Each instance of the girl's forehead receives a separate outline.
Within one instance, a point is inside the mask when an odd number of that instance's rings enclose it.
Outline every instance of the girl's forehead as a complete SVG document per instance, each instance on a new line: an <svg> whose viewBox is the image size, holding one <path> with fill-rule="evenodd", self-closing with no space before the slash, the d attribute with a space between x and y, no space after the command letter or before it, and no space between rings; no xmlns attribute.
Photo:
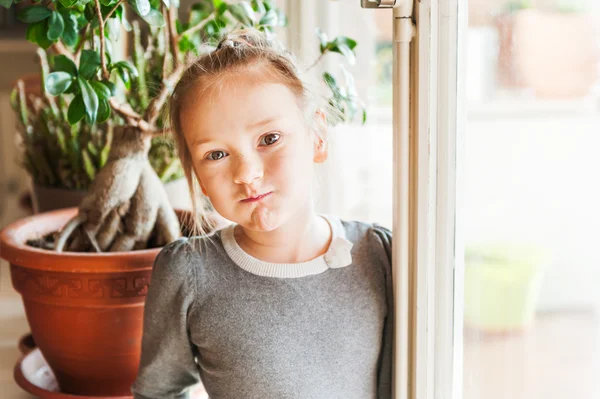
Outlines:
<svg viewBox="0 0 600 399"><path fill-rule="evenodd" d="M250 76L236 76L235 79L224 79L220 82L216 82L208 87L200 87L196 91L193 87L184 100L180 116L183 130L195 136L202 135L213 135L225 130L245 130L247 126L258 124L268 119L275 119L300 120L303 114L300 108L297 96L288 87L281 83L257 81Z"/></svg>

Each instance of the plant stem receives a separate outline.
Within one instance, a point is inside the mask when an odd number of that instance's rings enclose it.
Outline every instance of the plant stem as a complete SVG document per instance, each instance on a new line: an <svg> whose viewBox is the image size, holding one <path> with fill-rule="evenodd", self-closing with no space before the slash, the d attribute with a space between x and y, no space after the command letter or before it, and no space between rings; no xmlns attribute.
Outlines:
<svg viewBox="0 0 600 399"><path fill-rule="evenodd" d="M175 64L179 63L179 55L180 57L179 47L178 43L179 43L178 37L176 31L176 27L177 9L172 4L167 11L167 28L168 36L170 39L170 50Z"/></svg>
<svg viewBox="0 0 600 399"><path fill-rule="evenodd" d="M108 80L110 79L110 74L108 71L106 63L105 47L104 26L104 21L102 17L101 9L99 0L95 0L95 5L96 11L99 23L100 37L100 45L101 65L102 69L103 77Z"/></svg>
<svg viewBox="0 0 600 399"><path fill-rule="evenodd" d="M108 20L108 19L116 10L120 5L124 3L125 0L120 0L109 12L106 16L104 20L104 21Z"/></svg>
<svg viewBox="0 0 600 399"><path fill-rule="evenodd" d="M55 43L54 43L52 47L54 51L69 58L70 59L75 62L75 58L74 54L67 49L62 43L63 42L59 41Z"/></svg>
<svg viewBox="0 0 600 399"><path fill-rule="evenodd" d="M319 56L312 65L308 68L307 68L306 72L310 71L313 68L321 61L325 54L326 53L321 53Z"/></svg>
<svg viewBox="0 0 600 399"><path fill-rule="evenodd" d="M162 78L168 77L169 63L169 55L171 44L170 19L170 15L167 9L163 2L162 9L164 14L167 21L167 28L163 30L164 38L164 50L162 64ZM176 62L176 59L173 60Z"/></svg>
<svg viewBox="0 0 600 399"><path fill-rule="evenodd" d="M79 58L80 54L83 49L85 42L85 38L88 29L90 25L89 23L84 27L83 34L81 35L81 39L76 49L75 50L74 57L77 61Z"/></svg>
<svg viewBox="0 0 600 399"><path fill-rule="evenodd" d="M196 25L184 31L180 34L176 36L177 40L175 41L178 42L185 35L189 35L203 28L210 20L214 18L214 13L211 13L209 16Z"/></svg>
<svg viewBox="0 0 600 399"><path fill-rule="evenodd" d="M146 120L143 120L141 116L131 109L128 103L126 106L125 106L118 103L114 97L109 100L109 104L113 110L126 119L131 126L139 128L142 132L152 134L155 130L151 123L146 122Z"/></svg>
<svg viewBox="0 0 600 399"><path fill-rule="evenodd" d="M179 79L185 70L188 65L178 65L168 78L163 79L163 85L159 94L151 102L146 112L145 117L149 124L154 125L161 109L166 101L168 97L170 90L176 83Z"/></svg>

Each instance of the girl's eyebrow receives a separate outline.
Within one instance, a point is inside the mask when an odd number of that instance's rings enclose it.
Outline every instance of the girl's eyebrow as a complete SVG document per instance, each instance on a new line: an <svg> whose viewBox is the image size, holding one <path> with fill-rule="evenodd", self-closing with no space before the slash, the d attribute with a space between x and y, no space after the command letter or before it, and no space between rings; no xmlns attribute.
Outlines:
<svg viewBox="0 0 600 399"><path fill-rule="evenodd" d="M273 117L269 117L263 120L253 123L249 124L247 127L248 130L255 130L268 124L281 118L278 115ZM193 141L191 146L193 147L197 147L215 140L216 139L210 138L206 139L197 139Z"/></svg>
<svg viewBox="0 0 600 399"><path fill-rule="evenodd" d="M260 127L267 125L275 120L279 119L278 115L274 117L270 117L258 122L248 125L247 128L249 130L254 130Z"/></svg>

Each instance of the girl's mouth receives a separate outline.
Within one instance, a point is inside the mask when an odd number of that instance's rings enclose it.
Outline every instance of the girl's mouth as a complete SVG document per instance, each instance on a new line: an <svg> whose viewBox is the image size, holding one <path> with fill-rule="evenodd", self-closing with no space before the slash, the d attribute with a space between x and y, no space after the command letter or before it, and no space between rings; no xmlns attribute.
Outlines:
<svg viewBox="0 0 600 399"><path fill-rule="evenodd" d="M262 194L256 197L252 197L242 200L242 202L247 203L259 201L273 193L271 192L267 192L269 193Z"/></svg>

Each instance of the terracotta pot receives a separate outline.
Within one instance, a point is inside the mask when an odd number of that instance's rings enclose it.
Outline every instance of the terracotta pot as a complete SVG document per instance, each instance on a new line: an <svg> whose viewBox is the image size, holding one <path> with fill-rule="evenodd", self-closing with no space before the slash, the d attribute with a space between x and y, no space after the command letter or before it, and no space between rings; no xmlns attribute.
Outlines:
<svg viewBox="0 0 600 399"><path fill-rule="evenodd" d="M73 207L77 207L86 195L86 191L58 188L45 186L34 183L32 186L32 198L34 213L38 213ZM191 201L186 179L182 178L165 184L164 187L169 201L174 208L179 209L191 209Z"/></svg>
<svg viewBox="0 0 600 399"><path fill-rule="evenodd" d="M128 395L136 375L140 354L144 302L150 280L152 264L161 248L119 253L59 253L33 248L25 244L26 240L59 230L76 212L75 208L34 215L5 227L0 233L0 254L10 265L12 284L22 297L28 322L34 339L57 378L62 392L82 395L99 396Z"/></svg>
<svg viewBox="0 0 600 399"><path fill-rule="evenodd" d="M521 10L512 15L500 18L497 22L500 38L499 58L500 80L506 86L526 86L532 88L538 97L553 98L565 98L586 96L599 78L598 69L600 58L600 49L597 44L599 30L596 18L592 14L578 13L561 13L536 10Z"/></svg>
<svg viewBox="0 0 600 399"><path fill-rule="evenodd" d="M496 27L498 31L498 56L497 60L498 64L498 81L503 87L512 88L521 88L527 85L519 69L518 60L516 54L516 40L514 32L515 18L513 14L504 14L497 17L495 20Z"/></svg>

